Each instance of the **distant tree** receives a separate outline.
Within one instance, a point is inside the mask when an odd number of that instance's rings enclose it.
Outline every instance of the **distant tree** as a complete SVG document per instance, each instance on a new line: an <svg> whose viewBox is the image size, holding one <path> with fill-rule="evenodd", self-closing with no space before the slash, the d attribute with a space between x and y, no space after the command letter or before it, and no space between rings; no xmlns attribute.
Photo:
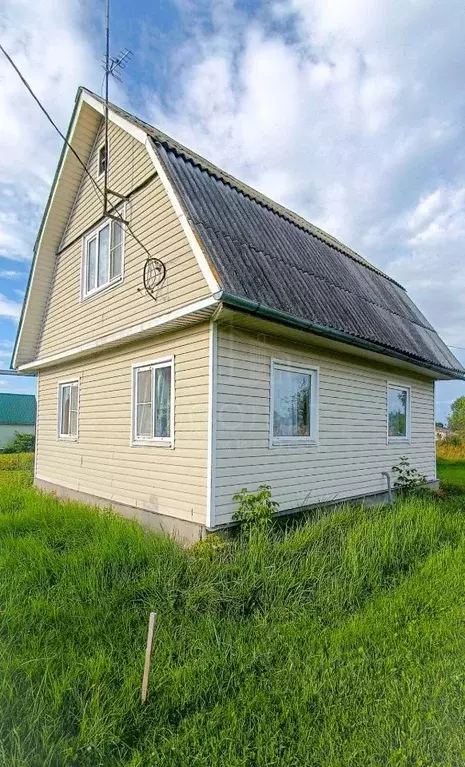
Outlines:
<svg viewBox="0 0 465 767"><path fill-rule="evenodd" d="M454 433L464 439L465 439L465 396L461 396L455 400L451 407L451 412L448 421L449 428L454 431Z"/></svg>
<svg viewBox="0 0 465 767"><path fill-rule="evenodd" d="M442 422L436 422L436 425L435 423L436 428L444 428L444 423Z"/></svg>

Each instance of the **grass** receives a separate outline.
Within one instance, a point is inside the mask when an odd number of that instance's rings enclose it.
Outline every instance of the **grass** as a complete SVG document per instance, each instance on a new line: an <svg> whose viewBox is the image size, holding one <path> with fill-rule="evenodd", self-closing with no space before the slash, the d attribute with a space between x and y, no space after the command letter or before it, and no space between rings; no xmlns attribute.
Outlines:
<svg viewBox="0 0 465 767"><path fill-rule="evenodd" d="M31 489L28 472L0 472L0 764L10 767L352 767L451 767L465 763L465 522L463 494L412 498L392 506L367 510L345 508L278 535L255 537L249 544L238 540L215 551L205 544L186 550L115 516L100 513L79 504L64 504ZM149 610L159 613L148 705L140 705L140 688Z"/></svg>
<svg viewBox="0 0 465 767"><path fill-rule="evenodd" d="M443 486L451 491L461 492L465 492L465 445L444 445L438 444L437 451L438 475Z"/></svg>

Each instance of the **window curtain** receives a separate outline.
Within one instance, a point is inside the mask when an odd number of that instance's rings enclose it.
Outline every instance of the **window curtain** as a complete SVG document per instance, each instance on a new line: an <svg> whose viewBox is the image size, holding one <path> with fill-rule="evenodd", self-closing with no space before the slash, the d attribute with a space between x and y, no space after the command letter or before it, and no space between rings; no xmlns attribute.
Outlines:
<svg viewBox="0 0 465 767"><path fill-rule="evenodd" d="M136 407L137 411L136 418L136 436L149 438L152 437L152 369L146 369L137 371L137 400Z"/></svg>

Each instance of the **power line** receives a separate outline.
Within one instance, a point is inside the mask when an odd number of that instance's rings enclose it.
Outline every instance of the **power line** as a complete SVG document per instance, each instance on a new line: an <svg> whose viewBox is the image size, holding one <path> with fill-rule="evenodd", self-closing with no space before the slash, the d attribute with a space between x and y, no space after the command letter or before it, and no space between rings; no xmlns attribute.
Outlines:
<svg viewBox="0 0 465 767"><path fill-rule="evenodd" d="M105 202L105 197L103 192L96 181L91 174L86 165L77 153L68 140L58 127L48 112L34 92L29 84L11 57L0 43L0 49L8 61L15 71L26 88L55 130L78 161L91 181L102 202ZM124 219L122 214L118 211L116 207L112 206L112 212L110 215L116 214L136 243L142 248L149 258L153 258L145 246L135 234L132 230L128 222Z"/></svg>
<svg viewBox="0 0 465 767"><path fill-rule="evenodd" d="M66 137L58 127L48 112L42 104L21 72L11 57L0 43L0 49L17 74L24 85L39 107L48 120L61 138L79 162L91 180L99 195L104 196L97 183L88 170L88 168L68 141Z"/></svg>

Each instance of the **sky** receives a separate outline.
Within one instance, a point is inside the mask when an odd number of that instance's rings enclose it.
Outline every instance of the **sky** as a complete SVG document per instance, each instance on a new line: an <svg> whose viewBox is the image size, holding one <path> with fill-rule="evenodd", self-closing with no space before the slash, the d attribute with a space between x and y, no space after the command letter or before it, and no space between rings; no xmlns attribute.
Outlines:
<svg viewBox="0 0 465 767"><path fill-rule="evenodd" d="M299 0L161 0L157 2L112 0L112 54L127 46L134 54L122 84L112 82L110 97L258 189L335 235L403 285L461 362L465 364L465 89L463 85L465 4L460 0ZM0 368L8 368L36 235L61 148L60 141L6 61L0 59ZM62 130L66 131L78 85L101 92L105 10L103 0L1 0L0 39ZM465 392L463 381L437 384L437 419L445 421L451 402ZM0 391L34 391L34 379L0 376Z"/></svg>

